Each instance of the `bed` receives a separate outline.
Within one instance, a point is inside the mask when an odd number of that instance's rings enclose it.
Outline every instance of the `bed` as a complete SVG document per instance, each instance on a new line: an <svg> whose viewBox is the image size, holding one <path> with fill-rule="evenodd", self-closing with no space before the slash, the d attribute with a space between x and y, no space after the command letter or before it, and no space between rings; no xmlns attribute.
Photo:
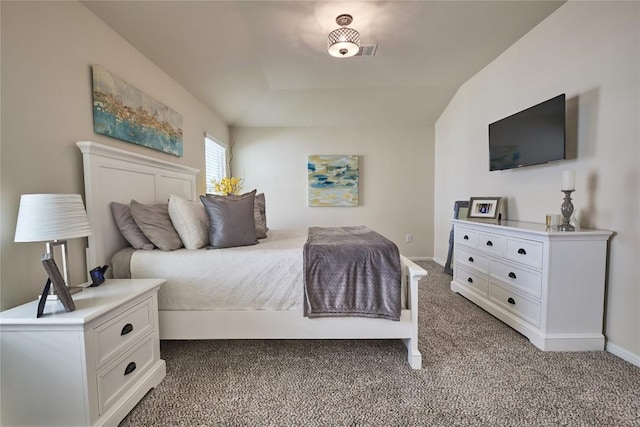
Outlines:
<svg viewBox="0 0 640 427"><path fill-rule="evenodd" d="M159 303L160 338L168 340L181 339L402 339L406 345L409 365L414 369L421 369L422 357L418 347L418 282L427 272L404 256L400 255L403 290L402 308L398 321L361 317L324 317L311 319L304 316L300 304L281 305L242 310L209 306L191 307L169 306L171 282L163 292L167 301ZM93 228L87 250L87 264L92 268L98 265L110 264L113 256L129 245L119 232L111 211L111 202L129 203L132 199L149 204L166 202L171 194L191 200L197 200L196 181L197 169L88 141L81 141L76 144L82 152L83 160L86 208ZM305 240L305 235L296 230L270 230L268 239L256 246L263 249L284 235L288 245L298 245ZM182 253L195 251L185 250L156 254L161 257L178 256ZM166 271L161 277L172 274ZM300 277L300 289L304 280ZM149 275L157 273L150 270Z"/></svg>

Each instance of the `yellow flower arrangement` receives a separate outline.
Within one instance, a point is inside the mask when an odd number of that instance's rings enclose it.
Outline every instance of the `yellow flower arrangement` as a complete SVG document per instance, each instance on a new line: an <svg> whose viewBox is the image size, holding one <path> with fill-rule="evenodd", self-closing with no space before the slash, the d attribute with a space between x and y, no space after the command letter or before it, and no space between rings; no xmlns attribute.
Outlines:
<svg viewBox="0 0 640 427"><path fill-rule="evenodd" d="M221 195L239 194L242 187L243 178L231 177L225 177L218 181L212 181L214 192Z"/></svg>

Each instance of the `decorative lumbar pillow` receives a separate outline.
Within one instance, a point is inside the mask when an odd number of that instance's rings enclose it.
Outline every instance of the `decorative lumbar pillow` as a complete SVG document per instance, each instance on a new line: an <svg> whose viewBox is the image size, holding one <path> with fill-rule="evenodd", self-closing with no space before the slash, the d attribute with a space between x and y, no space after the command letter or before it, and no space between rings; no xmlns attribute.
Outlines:
<svg viewBox="0 0 640 427"><path fill-rule="evenodd" d="M168 206L168 211L170 219L182 242L187 249L199 249L209 245L209 218L202 203L198 201L190 201L175 195L170 195Z"/></svg>
<svg viewBox="0 0 640 427"><path fill-rule="evenodd" d="M267 234L268 228L266 224L266 206L265 197L264 193L260 193L255 195L254 207L254 217L256 232L256 238L261 239L267 238ZM237 199L251 193L246 193L242 195L236 195L232 194L224 196L220 195L212 194L205 195L210 198L215 197L225 197L231 199ZM256 192L255 189L252 193Z"/></svg>
<svg viewBox="0 0 640 427"><path fill-rule="evenodd" d="M256 218L256 234L259 239L266 238L268 229L267 225L266 214L266 202L264 193L256 194L255 205L259 214L259 218L260 219ZM255 215L255 209L254 211L254 217Z"/></svg>
<svg viewBox="0 0 640 427"><path fill-rule="evenodd" d="M200 196L202 202L208 215L210 224L209 241L211 246L215 248L223 248L239 246L253 245L258 243L256 233L254 216L255 190L240 196L231 197L214 195Z"/></svg>
<svg viewBox="0 0 640 427"><path fill-rule="evenodd" d="M167 204L142 204L132 199L130 206L131 214L137 224L148 239L158 248L166 251L175 250L184 246L170 219Z"/></svg>
<svg viewBox="0 0 640 427"><path fill-rule="evenodd" d="M111 202L111 208L114 219L122 235L133 248L138 249L154 249L155 245L148 239L136 223L131 214L129 205L115 202Z"/></svg>

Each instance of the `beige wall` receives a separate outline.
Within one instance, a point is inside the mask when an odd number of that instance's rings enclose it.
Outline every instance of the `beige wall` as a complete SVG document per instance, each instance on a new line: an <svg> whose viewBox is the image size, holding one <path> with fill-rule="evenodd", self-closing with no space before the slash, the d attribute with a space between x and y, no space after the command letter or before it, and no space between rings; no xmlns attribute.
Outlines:
<svg viewBox="0 0 640 427"><path fill-rule="evenodd" d="M373 127L304 128L231 128L233 151L232 170L234 175L245 177L244 190L256 189L265 193L267 204L267 220L270 228L280 228L320 226L365 225L395 241L403 255L417 257L432 257L433 229L432 207L433 193L433 127ZM307 207L307 156L315 154L360 155L360 206L351 208ZM413 234L413 242L408 243L404 240L407 234Z"/></svg>
<svg viewBox="0 0 640 427"><path fill-rule="evenodd" d="M508 218L542 223L546 213L559 213L561 197L562 170L574 170L576 174L576 190L573 197L578 219L583 226L616 231L611 241L607 283L605 332L608 339L608 349L640 365L640 238L639 223L640 177L640 105L640 2L568 2L462 86L436 124L435 227L434 248L436 259L446 259L448 235L453 202L475 196L502 196L508 198ZM577 159L516 170L497 172L488 172L487 124L561 93L566 93L571 116L578 119L568 134L574 134L578 145Z"/></svg>
<svg viewBox="0 0 640 427"><path fill-rule="evenodd" d="M79 140L92 140L199 168L204 169L204 131L208 132L225 144L228 140L228 128L219 118L79 3L75 2L13 2L1 1L2 71L1 196L0 215L2 223L1 244L0 309L8 308L31 300L41 292L46 276L39 261L45 245L40 243L13 243L20 194L27 193L83 193L82 165L80 153L74 143ZM183 115L184 156L179 158L93 133L90 64L99 64L139 89ZM87 239L76 239L70 242L71 283L79 283L86 280L84 249ZM204 192L204 174L200 174L199 191Z"/></svg>

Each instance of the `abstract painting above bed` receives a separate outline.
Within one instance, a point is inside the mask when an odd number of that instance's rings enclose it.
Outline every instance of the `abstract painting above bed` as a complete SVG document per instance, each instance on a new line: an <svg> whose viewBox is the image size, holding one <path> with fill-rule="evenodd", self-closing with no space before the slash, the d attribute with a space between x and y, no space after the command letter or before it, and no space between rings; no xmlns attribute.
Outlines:
<svg viewBox="0 0 640 427"><path fill-rule="evenodd" d="M182 115L176 112L98 65L93 65L93 106L94 132L182 157L183 153Z"/></svg>

